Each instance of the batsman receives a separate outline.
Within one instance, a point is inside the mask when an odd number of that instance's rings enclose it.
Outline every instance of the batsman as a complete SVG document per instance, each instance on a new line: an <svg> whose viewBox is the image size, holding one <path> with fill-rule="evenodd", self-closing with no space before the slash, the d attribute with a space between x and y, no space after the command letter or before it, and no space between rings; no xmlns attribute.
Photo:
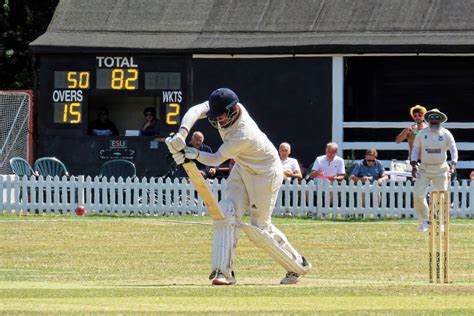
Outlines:
<svg viewBox="0 0 474 316"><path fill-rule="evenodd" d="M246 233L251 241L258 247L262 249L287 271L285 277L281 280L280 284L294 284L310 271L311 265L290 243L285 235L271 223L271 217L283 178L283 171L277 150L251 117L234 92L227 88L219 88L211 93L208 101L191 107L184 116L178 133L166 139L166 143L177 164L182 164L187 159L196 160L208 166L218 166L228 159L234 159L235 163L226 182L224 199L218 202L225 219L213 221L213 238L212 271L209 277L213 285L230 285L236 282L233 265L235 252L241 229ZM197 120L206 118L218 130L223 142L216 153L205 152L186 146L186 137ZM249 225L242 222L242 217L248 209L252 223Z"/></svg>

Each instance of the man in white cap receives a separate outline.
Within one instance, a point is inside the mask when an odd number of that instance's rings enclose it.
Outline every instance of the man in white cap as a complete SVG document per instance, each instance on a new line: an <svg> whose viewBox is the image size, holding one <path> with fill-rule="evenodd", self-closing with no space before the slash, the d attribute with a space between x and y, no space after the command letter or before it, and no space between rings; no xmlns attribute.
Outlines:
<svg viewBox="0 0 474 316"><path fill-rule="evenodd" d="M415 123L407 127L399 134L397 136L395 141L397 144L407 140L409 148L409 156L412 150L414 141L416 136L418 132L429 126L424 122L424 116L428 109L420 105L416 105L410 108L410 115Z"/></svg>
<svg viewBox="0 0 474 316"><path fill-rule="evenodd" d="M425 118L430 127L420 131L416 137L411 155L412 175L417 178L413 190L414 205L420 222L419 231L426 232L429 227L429 208L426 201L426 197L430 183L432 190L448 190L448 172L454 173L458 157L458 153L455 141L453 135L445 128L440 125L447 121L447 116L437 109L433 109L425 113ZM447 163L447 151L450 150L451 160L451 167ZM418 166L418 160L422 163Z"/></svg>
<svg viewBox="0 0 474 316"><path fill-rule="evenodd" d="M213 285L230 285L236 282L233 263L240 229L244 231L255 245L263 250L287 271L280 284L294 284L310 271L311 265L290 243L284 234L271 223L271 217L283 179L283 170L277 150L251 117L234 92L227 88L221 88L214 91L206 102L191 107L184 116L178 133L166 139L166 143L177 164L181 164L187 159L194 159L208 166L217 166L229 159L234 159L235 163L226 182L224 198L219 203L225 217L223 220L213 220L214 231L212 265L210 279ZM216 153L207 153L192 147L186 147L186 136L197 120L205 118L218 130L223 142ZM251 225L243 223L242 216L248 210L250 214Z"/></svg>

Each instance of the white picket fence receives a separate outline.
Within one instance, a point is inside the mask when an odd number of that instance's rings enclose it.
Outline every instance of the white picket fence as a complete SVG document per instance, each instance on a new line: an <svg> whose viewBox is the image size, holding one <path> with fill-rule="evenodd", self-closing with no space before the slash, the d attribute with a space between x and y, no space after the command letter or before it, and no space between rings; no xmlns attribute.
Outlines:
<svg viewBox="0 0 474 316"><path fill-rule="evenodd" d="M2 195L0 202L0 214L74 214L77 205L84 205L89 214L127 216L183 216L187 214L206 215L207 211L192 184L185 179L155 178L114 179L83 177L57 178L0 176L0 188ZM274 211L275 215L306 216L332 219L357 217L366 218L408 218L415 217L412 200L412 182L389 182L382 185L367 185L342 182L332 184L326 180L296 183L285 182L282 186ZM453 217L474 218L474 206L469 202L474 193L474 186L468 180L461 183L457 182L450 187L452 206L451 212ZM224 198L225 179L220 181L211 181L210 185L214 193L219 199Z"/></svg>

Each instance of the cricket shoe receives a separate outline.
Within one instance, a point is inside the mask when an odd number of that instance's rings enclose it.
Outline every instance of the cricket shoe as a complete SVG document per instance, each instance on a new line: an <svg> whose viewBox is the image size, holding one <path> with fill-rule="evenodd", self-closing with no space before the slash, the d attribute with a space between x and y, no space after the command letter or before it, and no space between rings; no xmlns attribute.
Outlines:
<svg viewBox="0 0 474 316"><path fill-rule="evenodd" d="M295 284L304 277L303 276L294 272L287 272L286 276L280 281L280 284Z"/></svg>
<svg viewBox="0 0 474 316"><path fill-rule="evenodd" d="M430 227L430 223L427 221L422 221L420 225L419 226L418 230L422 233L424 233L424 232L428 231L429 227Z"/></svg>
<svg viewBox="0 0 474 316"><path fill-rule="evenodd" d="M215 270L210 274L209 279L212 280L212 285L231 285L236 283L235 275L233 271L231 272L231 276L227 277L219 270Z"/></svg>
<svg viewBox="0 0 474 316"><path fill-rule="evenodd" d="M284 278L280 281L280 284L295 284L305 276L294 272L287 272L287 273ZM302 255L302 264L303 266L308 268L308 272L312 267L311 265Z"/></svg>

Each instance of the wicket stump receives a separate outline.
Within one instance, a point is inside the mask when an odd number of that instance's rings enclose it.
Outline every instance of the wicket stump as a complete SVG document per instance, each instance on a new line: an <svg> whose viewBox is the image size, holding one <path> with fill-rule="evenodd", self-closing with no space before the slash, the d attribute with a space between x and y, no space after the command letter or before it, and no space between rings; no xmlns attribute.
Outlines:
<svg viewBox="0 0 474 316"><path fill-rule="evenodd" d="M450 205L449 200L449 192L444 190L442 191L433 191L430 193L429 214L430 221L429 236L429 273L430 283L449 283L449 209Z"/></svg>

